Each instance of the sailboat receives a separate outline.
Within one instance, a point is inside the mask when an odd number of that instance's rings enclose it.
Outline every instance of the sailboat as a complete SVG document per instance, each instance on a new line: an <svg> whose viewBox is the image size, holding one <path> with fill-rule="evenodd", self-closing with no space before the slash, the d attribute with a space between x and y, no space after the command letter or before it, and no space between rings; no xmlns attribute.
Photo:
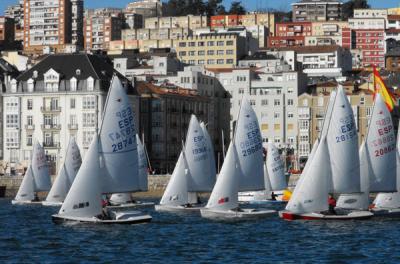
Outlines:
<svg viewBox="0 0 400 264"><path fill-rule="evenodd" d="M370 205L369 194L372 193L385 192L378 195L378 202L383 202L387 196L391 196L391 193L395 192L397 187L396 180L396 172L397 168L396 163L397 156L395 135L391 115L387 107L380 94L375 95L375 102L368 130L368 133L360 149L361 181L361 189L362 193L341 195L338 200L337 207L354 210L368 210ZM380 211L376 209L376 212Z"/></svg>
<svg viewBox="0 0 400 264"><path fill-rule="evenodd" d="M79 148L76 142L74 137L71 137L67 148L66 155L63 165L62 165L50 191L47 196L46 200L42 202L43 205L48 206L61 206L72 184L81 165L82 161Z"/></svg>
<svg viewBox="0 0 400 264"><path fill-rule="evenodd" d="M155 206L156 211L198 211L202 206L198 197L198 192L210 192L215 181L216 173L214 154L211 139L204 124L200 124L195 116L196 115L192 115L189 124L186 140L186 144L183 148L166 189L161 199L160 204Z"/></svg>
<svg viewBox="0 0 400 264"><path fill-rule="evenodd" d="M252 204L275 203L285 203L286 201L279 200L274 197L273 199L271 195L277 195L276 193L284 190L287 188L287 184L286 177L284 171L284 165L279 153L279 151L274 144L270 142L267 146L267 153L266 164L264 164L264 180L265 188L263 191L251 192L247 192L239 193L239 202L246 202Z"/></svg>
<svg viewBox="0 0 400 264"><path fill-rule="evenodd" d="M286 220L294 220L298 219L307 220L334 220L365 219L371 217L371 213L367 211L347 212L338 212L338 214L330 214L326 212L328 209L328 197L329 193L360 193L360 167L358 149L358 138L352 109L341 85L336 92L332 93L331 97L329 101L320 140L315 144L298 183L295 188L291 198L284 210L279 212L280 217Z"/></svg>
<svg viewBox="0 0 400 264"><path fill-rule="evenodd" d="M80 222L106 224L131 224L147 222L151 221L151 216L142 213L138 211L121 211L107 210L101 205L102 194L126 192L132 192L140 189L139 182L139 177L137 177L138 165L136 135L136 128L134 116L130 101L118 77L114 76L109 90L104 109L103 119L100 130L94 137L82 164L59 212L51 217L55 223L70 222Z"/></svg>
<svg viewBox="0 0 400 264"><path fill-rule="evenodd" d="M26 172L16 196L14 200L12 200L12 204L39 204L43 203L37 198L37 192L42 192L49 191L51 187L51 181L49 171L47 164L46 157L43 149L39 142L36 141L33 148L32 157L31 162Z"/></svg>
<svg viewBox="0 0 400 264"><path fill-rule="evenodd" d="M155 204L152 202L146 202L134 201L132 198L131 193L116 193L111 195L110 200L110 205L106 207L109 209L125 209L135 207L143 207L152 206ZM144 192L148 190L148 172L147 157L145 152L145 148L140 139L137 133L136 135L137 146L138 156L138 173L140 190L138 191Z"/></svg>
<svg viewBox="0 0 400 264"><path fill-rule="evenodd" d="M262 141L261 134L257 118L255 113L248 101L244 99L241 104L235 135L229 146L226 157L208 202L205 208L201 209L201 216L209 219L234 220L257 218L275 214L275 210L266 210L244 209L239 208L238 199L238 191L255 191L264 189L264 181L262 147Z"/></svg>

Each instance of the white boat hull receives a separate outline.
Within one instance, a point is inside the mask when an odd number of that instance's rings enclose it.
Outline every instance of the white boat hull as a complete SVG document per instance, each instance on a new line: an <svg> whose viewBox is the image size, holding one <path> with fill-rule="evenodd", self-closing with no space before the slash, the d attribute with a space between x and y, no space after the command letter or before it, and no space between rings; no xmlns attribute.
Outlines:
<svg viewBox="0 0 400 264"><path fill-rule="evenodd" d="M274 216L278 213L274 210L260 210L250 209L230 210L226 211L218 210L213 210L205 208L200 210L201 214L202 217L213 220L232 220L230 221L246 220L262 218L267 217Z"/></svg>
<svg viewBox="0 0 400 264"><path fill-rule="evenodd" d="M158 204L160 205L155 205L155 209L156 211L165 212L172 212L176 213L183 212L198 212L205 207L203 206L205 205L193 205L192 207L178 206L166 205L162 205Z"/></svg>
<svg viewBox="0 0 400 264"><path fill-rule="evenodd" d="M133 203L117 204L106 206L106 209L111 210L128 210L134 208L138 208L151 207L155 205L153 202L143 202L139 203Z"/></svg>
<svg viewBox="0 0 400 264"><path fill-rule="evenodd" d="M10 202L14 205L42 205L42 201L23 201L13 200Z"/></svg>
<svg viewBox="0 0 400 264"><path fill-rule="evenodd" d="M63 203L61 202L55 202L43 201L42 204L44 206L62 206Z"/></svg>
<svg viewBox="0 0 400 264"><path fill-rule="evenodd" d="M400 217L400 208L383 208L375 207L377 208L372 208L371 211L374 215L374 216L379 217Z"/></svg>
<svg viewBox="0 0 400 264"><path fill-rule="evenodd" d="M133 211L131 212L111 212L112 219L101 219L97 217L78 217L68 216L56 214L57 215L52 215L52 219L54 223L59 224L69 222L81 223L102 224L137 224L149 222L153 219L150 215L143 214L138 211Z"/></svg>
<svg viewBox="0 0 400 264"><path fill-rule="evenodd" d="M340 214L336 215L332 214L312 213L296 214L286 210L282 211L279 211L279 215L282 219L290 221L295 220L339 220L337 221L344 220L359 220L368 219L372 217L373 215L371 212L367 211L351 211L345 214Z"/></svg>

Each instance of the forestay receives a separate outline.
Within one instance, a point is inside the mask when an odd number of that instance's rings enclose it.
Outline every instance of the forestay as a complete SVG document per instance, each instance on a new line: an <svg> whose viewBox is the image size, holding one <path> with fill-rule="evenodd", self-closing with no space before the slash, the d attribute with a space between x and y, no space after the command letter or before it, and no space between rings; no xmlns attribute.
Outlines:
<svg viewBox="0 0 400 264"><path fill-rule="evenodd" d="M330 160L331 170L332 184L330 192L337 193L351 193L360 192L360 168L358 148L358 137L352 108L341 86L339 86L333 107L331 116L327 130L327 144L329 152Z"/></svg>
<svg viewBox="0 0 400 264"><path fill-rule="evenodd" d="M324 136L320 142L313 158L310 163L306 174L303 173L301 177L303 178L296 186L291 198L286 206L286 210L299 214L324 211L328 209L328 200L330 169L325 165L329 163L329 156L326 139Z"/></svg>
<svg viewBox="0 0 400 264"><path fill-rule="evenodd" d="M100 156L101 160L100 164L104 177L102 193L111 193L128 192L140 190L139 181L137 176L138 170L138 157L136 137L136 129L134 113L132 109L130 101L119 79L115 76L112 81L104 109L103 121L101 126L100 135Z"/></svg>
<svg viewBox="0 0 400 264"><path fill-rule="evenodd" d="M102 189L101 184L101 173L98 150L99 146L98 137L96 134L85 156L82 164L71 187L59 212L60 215L65 215L75 217L94 217L102 213L101 196Z"/></svg>
<svg viewBox="0 0 400 264"><path fill-rule="evenodd" d="M245 99L242 101L233 142L236 146L241 172L239 179L239 191L249 191L264 190L264 183L262 139L258 121L255 113L248 101Z"/></svg>
<svg viewBox="0 0 400 264"><path fill-rule="evenodd" d="M278 150L273 143L269 142L267 148L267 166L268 174L272 190L275 191L286 189L287 187L284 170L284 164L281 158Z"/></svg>
<svg viewBox="0 0 400 264"><path fill-rule="evenodd" d="M220 210L225 211L237 208L238 206L238 187L240 175L240 167L236 148L235 144L231 143L229 147L227 152L226 157L217 180L207 204L206 208L213 210Z"/></svg>

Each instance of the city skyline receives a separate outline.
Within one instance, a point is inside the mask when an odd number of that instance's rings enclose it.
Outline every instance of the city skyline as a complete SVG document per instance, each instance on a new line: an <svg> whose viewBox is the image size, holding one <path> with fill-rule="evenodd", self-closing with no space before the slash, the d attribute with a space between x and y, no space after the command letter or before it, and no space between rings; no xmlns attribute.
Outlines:
<svg viewBox="0 0 400 264"><path fill-rule="evenodd" d="M241 1L244 6L250 11L254 10L258 8L262 9L269 8L274 8L280 10L290 10L290 4L298 0L283 0L279 1L263 0L248 0L246 1ZM109 4L109 1L103 0L84 0L85 8L90 8L111 7L125 7L127 3L133 2L133 0L114 0L112 5ZM385 8L396 7L400 6L400 2L397 0L371 0L367 2L373 7L376 8ZM16 4L19 0L2 0L0 3L0 15L4 15L4 11L7 7L7 6ZM228 7L233 0L223 0L224 4ZM341 2L346 2L345 0Z"/></svg>

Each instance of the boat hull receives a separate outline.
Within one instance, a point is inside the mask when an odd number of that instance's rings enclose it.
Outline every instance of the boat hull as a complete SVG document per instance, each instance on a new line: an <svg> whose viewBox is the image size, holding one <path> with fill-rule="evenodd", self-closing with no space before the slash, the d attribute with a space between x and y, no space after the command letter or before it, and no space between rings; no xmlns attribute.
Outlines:
<svg viewBox="0 0 400 264"><path fill-rule="evenodd" d="M43 201L42 204L44 206L62 206L63 203L61 202L55 202Z"/></svg>
<svg viewBox="0 0 400 264"><path fill-rule="evenodd" d="M347 213L349 214L337 215L329 215L318 213L314 213L296 214L286 210L284 211L279 211L279 215L282 219L290 221L297 220L338 220L336 221L345 220L362 220L371 218L373 215L371 212L367 211L354 211Z"/></svg>
<svg viewBox="0 0 400 264"><path fill-rule="evenodd" d="M10 202L14 205L42 205L42 201L21 201L13 200Z"/></svg>
<svg viewBox="0 0 400 264"><path fill-rule="evenodd" d="M162 205L158 204L160 205L155 205L155 210L161 212L168 212L177 213L181 212L196 213L200 211L200 210L205 207L202 205L196 205L191 207L179 206L166 205Z"/></svg>
<svg viewBox="0 0 400 264"><path fill-rule="evenodd" d="M151 202L144 202L140 203L128 203L116 205L110 205L105 207L109 210L128 210L134 208L138 208L151 207L155 205L155 203Z"/></svg>
<svg viewBox="0 0 400 264"><path fill-rule="evenodd" d="M231 221L246 220L257 219L267 217L274 216L278 213L274 210L259 210L251 209L231 210L226 211L218 210L213 210L205 208L200 210L201 216L208 219L215 220L222 220Z"/></svg>
<svg viewBox="0 0 400 264"><path fill-rule="evenodd" d="M152 219L151 215L138 214L130 216L125 218L123 217L112 219L102 219L95 217L79 217L67 216L56 214L57 215L52 215L52 221L57 224L67 223L70 222L80 223L101 224L138 224L150 222Z"/></svg>
<svg viewBox="0 0 400 264"><path fill-rule="evenodd" d="M400 208L372 208L371 211L374 215L374 216L379 217L392 217L399 218L400 216Z"/></svg>

